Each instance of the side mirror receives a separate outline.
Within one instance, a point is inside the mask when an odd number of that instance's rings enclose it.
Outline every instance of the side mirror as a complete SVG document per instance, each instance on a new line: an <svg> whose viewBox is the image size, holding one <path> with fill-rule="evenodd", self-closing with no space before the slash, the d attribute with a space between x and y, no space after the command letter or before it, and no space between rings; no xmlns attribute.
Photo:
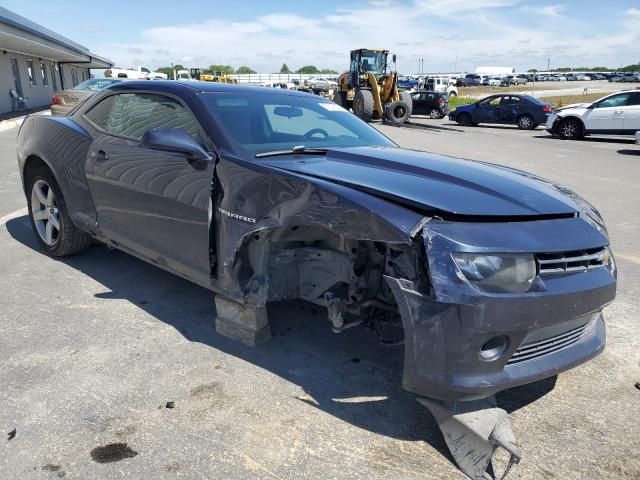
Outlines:
<svg viewBox="0 0 640 480"><path fill-rule="evenodd" d="M147 131L143 137L141 142L145 147L156 150L185 154L191 160L211 160L209 153L185 131L181 129L164 129L156 128Z"/></svg>
<svg viewBox="0 0 640 480"><path fill-rule="evenodd" d="M392 60L394 64L397 63L397 59L396 54L393 54L392 56Z"/></svg>

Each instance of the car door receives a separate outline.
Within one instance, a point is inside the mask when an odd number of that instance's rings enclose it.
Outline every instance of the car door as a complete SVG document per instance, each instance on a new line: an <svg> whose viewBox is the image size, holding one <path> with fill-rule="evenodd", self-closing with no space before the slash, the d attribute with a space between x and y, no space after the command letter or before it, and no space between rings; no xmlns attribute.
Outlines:
<svg viewBox="0 0 640 480"><path fill-rule="evenodd" d="M414 93L411 96L413 102L412 113L418 115L422 115L426 114L425 111L425 93Z"/></svg>
<svg viewBox="0 0 640 480"><path fill-rule="evenodd" d="M191 161L183 154L154 150L142 144L141 139L148 130L155 128L178 128L185 131L209 150L206 138L196 119L189 109L177 99L163 95L146 93L122 93L109 96L86 112L85 117L96 130L88 155L86 165L87 182L97 213L98 228L107 238L157 263L184 274L204 285L210 280L209 214L213 172L213 163L207 160Z"/></svg>
<svg viewBox="0 0 640 480"><path fill-rule="evenodd" d="M521 110L521 101L520 97L514 96L503 96L499 104L496 108L496 122L510 124L515 122Z"/></svg>
<svg viewBox="0 0 640 480"><path fill-rule="evenodd" d="M637 131L640 131L640 91L636 92L632 92L627 106L625 106L625 110L623 122L623 126L626 133L633 134Z"/></svg>
<svg viewBox="0 0 640 480"><path fill-rule="evenodd" d="M473 121L483 123L495 123L497 119L497 107L498 107L503 96L493 96L488 98L481 101L474 110L473 115Z"/></svg>
<svg viewBox="0 0 640 480"><path fill-rule="evenodd" d="M626 92L610 96L598 102L594 103L584 116L585 129L592 132L615 132L624 130L624 118L627 105L631 98L631 92Z"/></svg>

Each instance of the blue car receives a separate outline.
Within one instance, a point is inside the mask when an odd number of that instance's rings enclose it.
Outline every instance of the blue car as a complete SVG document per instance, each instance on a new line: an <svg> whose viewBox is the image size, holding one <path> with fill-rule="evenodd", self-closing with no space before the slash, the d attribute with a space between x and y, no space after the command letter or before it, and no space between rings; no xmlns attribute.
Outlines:
<svg viewBox="0 0 640 480"><path fill-rule="evenodd" d="M449 114L449 119L456 122L462 126L476 125L480 123L513 124L524 130L534 129L541 124L545 124L548 117L553 111L553 107L537 98L527 95L502 94L489 96L475 103L458 107Z"/></svg>
<svg viewBox="0 0 640 480"><path fill-rule="evenodd" d="M410 90L417 87L418 85L418 80L412 78L406 77L399 77L398 80L398 88L401 90Z"/></svg>

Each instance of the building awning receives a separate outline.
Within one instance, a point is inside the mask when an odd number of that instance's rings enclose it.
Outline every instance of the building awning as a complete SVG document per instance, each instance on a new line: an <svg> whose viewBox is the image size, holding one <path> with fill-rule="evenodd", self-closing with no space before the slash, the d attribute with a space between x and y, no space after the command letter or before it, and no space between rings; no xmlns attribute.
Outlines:
<svg viewBox="0 0 640 480"><path fill-rule="evenodd" d="M86 68L103 69L113 67L113 62L96 55L91 52L85 47L74 42L4 8L0 6L0 50L11 51L31 56L53 60L58 62L79 64Z"/></svg>

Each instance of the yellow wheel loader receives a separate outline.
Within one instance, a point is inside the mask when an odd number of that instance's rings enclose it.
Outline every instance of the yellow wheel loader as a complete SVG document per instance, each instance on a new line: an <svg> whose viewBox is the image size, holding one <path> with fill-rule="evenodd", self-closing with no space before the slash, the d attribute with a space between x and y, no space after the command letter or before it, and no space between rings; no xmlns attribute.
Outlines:
<svg viewBox="0 0 640 480"><path fill-rule="evenodd" d="M381 119L393 124L403 124L408 120L412 110L412 99L408 92L399 92L397 81L397 72L391 70L387 62L389 51L378 49L358 49L350 52L350 69L339 76L337 89L334 95L334 101L346 109L352 109L355 115L367 122ZM395 53L392 58L395 65L396 59Z"/></svg>
<svg viewBox="0 0 640 480"><path fill-rule="evenodd" d="M233 79L229 77L224 73L220 72L214 72L210 70L202 70L202 71L198 68L191 68L190 73L192 78L197 80L204 81L224 83L234 84L238 83L237 79Z"/></svg>

